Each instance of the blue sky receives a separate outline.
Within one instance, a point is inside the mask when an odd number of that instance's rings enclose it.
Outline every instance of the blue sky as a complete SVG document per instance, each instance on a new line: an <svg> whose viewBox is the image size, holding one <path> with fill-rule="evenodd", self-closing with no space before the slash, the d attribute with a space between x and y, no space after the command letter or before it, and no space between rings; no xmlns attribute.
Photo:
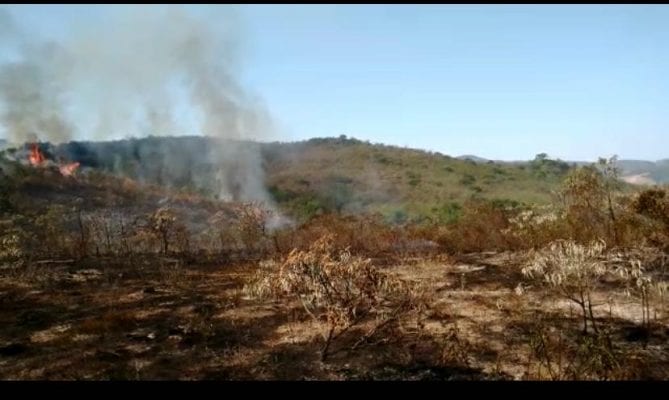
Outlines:
<svg viewBox="0 0 669 400"><path fill-rule="evenodd" d="M625 158L657 160L669 155L669 5L415 5L319 5L303 6L271 5L219 6L189 6L190 10L221 24L214 16L218 10L231 11L241 31L241 77L247 87L264 99L278 126L275 139L285 141L344 134L365 140L432 150L452 155L473 154L492 159L528 159L541 152L565 159L591 160L615 154ZM67 31L68 23L84 19L103 21L107 7L60 7L35 5L10 8L18 23L43 36L57 36Z"/></svg>

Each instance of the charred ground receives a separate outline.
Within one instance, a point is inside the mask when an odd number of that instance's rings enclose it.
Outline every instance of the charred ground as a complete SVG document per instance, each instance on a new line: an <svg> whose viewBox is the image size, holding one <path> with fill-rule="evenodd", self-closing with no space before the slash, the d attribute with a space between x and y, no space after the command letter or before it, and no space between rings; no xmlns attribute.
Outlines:
<svg viewBox="0 0 669 400"><path fill-rule="evenodd" d="M273 210L257 204L217 200L172 165L189 166L191 175L206 180L208 166L195 155L208 148L202 139L151 138L138 141L41 146L47 157L81 162L77 176L64 176L55 168L35 168L5 158L1 166L0 378L7 379L667 379L668 371L666 301L669 196L662 187L633 192L618 183L609 165L573 168L555 160L538 159L524 167L472 163L441 155L375 145L341 138L294 144L262 144L267 185L279 207ZM187 160L175 161L186 140L195 148ZM290 223L269 224L277 212L291 217Z"/></svg>

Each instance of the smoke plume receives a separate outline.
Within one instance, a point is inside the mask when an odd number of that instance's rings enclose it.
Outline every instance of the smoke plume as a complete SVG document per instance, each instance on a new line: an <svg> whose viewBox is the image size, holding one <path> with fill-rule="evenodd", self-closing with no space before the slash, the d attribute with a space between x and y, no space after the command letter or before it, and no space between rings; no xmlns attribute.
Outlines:
<svg viewBox="0 0 669 400"><path fill-rule="evenodd" d="M239 146L238 141L263 139L271 135L271 119L261 100L249 93L240 82L242 44L238 18L225 5L218 8L223 14L212 24L209 19L199 18L178 6L117 6L109 8L104 21L63 21L63 27L67 27L64 37L37 40L32 32L23 32L7 10L0 9L0 47L10 48L17 55L0 61L0 122L9 141L16 144L37 140L61 143L78 137L99 140L131 136L201 134L215 138L210 149L202 156L218 167L217 179L213 182L222 198L241 200L270 200L264 188L260 153L257 146ZM163 160L167 167L178 163L179 154L173 154Z"/></svg>

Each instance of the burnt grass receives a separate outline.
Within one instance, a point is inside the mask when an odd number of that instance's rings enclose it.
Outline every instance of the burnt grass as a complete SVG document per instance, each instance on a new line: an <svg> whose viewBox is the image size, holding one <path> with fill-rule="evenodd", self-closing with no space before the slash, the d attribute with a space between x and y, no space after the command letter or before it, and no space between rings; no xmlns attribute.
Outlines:
<svg viewBox="0 0 669 400"><path fill-rule="evenodd" d="M512 291L520 278L512 263L506 265L483 255L470 255L456 262L485 268L468 271L464 288L460 287L461 274L442 262L425 262L424 266L383 266L430 282L432 304L422 333L393 331L375 337L353 350L352 346L364 332L354 328L332 345L331 354L324 363L319 356L322 340L318 328L298 303L248 299L242 291L246 278L257 268L254 262L192 264L168 267L158 259L138 265L101 259L66 265L38 265L24 276L21 271L0 271L0 380L49 380L480 380L521 379L529 341L538 320L565 333L574 342L579 334L580 317L544 309L541 296L517 302ZM659 323L648 333L627 319L602 317L601 324L610 327L615 346L640 363L633 379L665 379L669 377L666 346L667 326ZM457 340L443 334L454 326L458 327Z"/></svg>

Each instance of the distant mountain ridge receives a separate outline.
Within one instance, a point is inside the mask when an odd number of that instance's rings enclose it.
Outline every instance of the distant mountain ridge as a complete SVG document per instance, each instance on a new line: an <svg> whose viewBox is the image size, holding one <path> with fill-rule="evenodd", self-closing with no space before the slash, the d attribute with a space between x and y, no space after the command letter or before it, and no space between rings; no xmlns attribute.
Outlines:
<svg viewBox="0 0 669 400"><path fill-rule="evenodd" d="M619 166L623 173L623 177L636 177L640 176L646 178L646 184L651 184L655 183L660 184L664 184L669 183L669 159L664 159L653 162L640 160L619 160Z"/></svg>
<svg viewBox="0 0 669 400"><path fill-rule="evenodd" d="M629 183L650 185L655 184L662 184L669 183L669 158L655 161L624 159L618 161L618 166L621 171L621 178ZM484 163L493 162L503 164L524 164L530 161L509 161L491 160L481 157L473 155L463 155L455 158L462 160L468 160L477 163ZM581 161L565 161L567 164L580 166L590 164L593 162Z"/></svg>
<svg viewBox="0 0 669 400"><path fill-rule="evenodd" d="M461 156L455 157L460 160L472 161L478 163L485 163L490 161L492 161L487 159L473 155L463 155Z"/></svg>

